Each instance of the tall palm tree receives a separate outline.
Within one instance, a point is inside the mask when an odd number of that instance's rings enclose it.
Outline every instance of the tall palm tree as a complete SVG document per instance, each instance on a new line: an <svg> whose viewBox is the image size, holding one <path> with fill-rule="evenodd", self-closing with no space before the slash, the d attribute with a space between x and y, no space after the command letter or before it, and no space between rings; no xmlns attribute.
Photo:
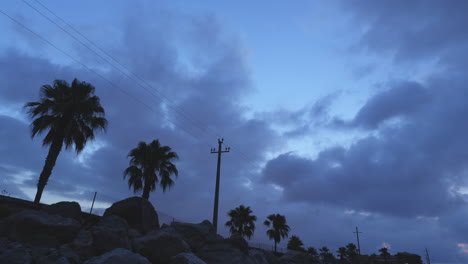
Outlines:
<svg viewBox="0 0 468 264"><path fill-rule="evenodd" d="M39 204L44 189L47 184L58 156L61 151L64 144L66 149L73 147L77 154L83 150L88 140L95 139L94 131L98 129L105 130L107 126L107 121L104 116L104 110L100 103L100 98L94 95L95 87L90 84L85 82L81 82L75 78L70 86L65 80L55 80L53 86L49 85L43 85L40 90L40 101L26 103L24 107L28 109L28 112L33 120L31 124L31 134L33 138L47 129L47 133L43 140L43 146L50 145L44 166L38 180L37 191L34 202Z"/></svg>
<svg viewBox="0 0 468 264"><path fill-rule="evenodd" d="M255 228L255 222L258 218L254 215L252 215L252 210L248 207L243 206L245 205L241 205L234 209L229 211L228 215L231 219L225 223L225 226L229 227L232 235L236 234L238 235L245 236L249 239L251 238L254 232Z"/></svg>
<svg viewBox="0 0 468 264"><path fill-rule="evenodd" d="M267 217L267 220L264 221L264 225L271 228L266 232L270 240L274 240L274 250L276 253L277 249L277 245L281 240L282 239L287 238L289 233L290 229L286 222L286 218L284 215L276 214L272 214Z"/></svg>
<svg viewBox="0 0 468 264"><path fill-rule="evenodd" d="M158 182L164 193L167 188L172 186L174 182L171 178L172 173L173 174L178 177L178 171L176 166L171 162L179 158L177 154L171 150L170 146L161 146L159 140L153 140L149 145L144 142L140 142L137 147L131 150L127 156L130 157L129 166L124 172L124 179L129 175L128 184L130 189L133 185L133 190L135 193L142 189L143 189L142 197L145 199L149 199L150 192L154 191Z"/></svg>

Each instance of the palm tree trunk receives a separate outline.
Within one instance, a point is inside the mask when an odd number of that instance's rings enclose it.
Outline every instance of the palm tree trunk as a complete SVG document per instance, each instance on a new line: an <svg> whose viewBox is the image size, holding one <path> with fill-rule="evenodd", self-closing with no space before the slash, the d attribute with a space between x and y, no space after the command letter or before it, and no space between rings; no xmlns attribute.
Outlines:
<svg viewBox="0 0 468 264"><path fill-rule="evenodd" d="M150 189L150 185L146 183L144 185L142 197L143 198L147 200L149 199Z"/></svg>
<svg viewBox="0 0 468 264"><path fill-rule="evenodd" d="M43 191L46 185L54 167L58 156L62 148L63 144L63 137L57 137L52 143L49 149L48 155L47 155L46 159L45 164L41 173L39 179L37 186L37 192L34 201L37 204L39 204L42 196Z"/></svg>
<svg viewBox="0 0 468 264"><path fill-rule="evenodd" d="M277 243L275 239L274 246L274 252L277 253Z"/></svg>

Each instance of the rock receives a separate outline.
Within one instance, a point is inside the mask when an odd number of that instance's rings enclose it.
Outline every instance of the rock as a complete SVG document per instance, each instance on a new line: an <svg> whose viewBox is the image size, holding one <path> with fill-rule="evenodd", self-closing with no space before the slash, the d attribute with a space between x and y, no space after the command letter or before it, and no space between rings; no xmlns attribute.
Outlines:
<svg viewBox="0 0 468 264"><path fill-rule="evenodd" d="M60 251L54 248L34 248L32 249L32 253L33 263L36 264L71 264L71 263L66 257L62 255Z"/></svg>
<svg viewBox="0 0 468 264"><path fill-rule="evenodd" d="M252 260L257 264L281 264L280 260L274 255L271 252L259 249L250 249L249 251L249 255Z"/></svg>
<svg viewBox="0 0 468 264"><path fill-rule="evenodd" d="M183 236L184 240L189 244L193 252L197 252L201 248L208 242L206 241L214 240L218 239L214 231L213 225L207 220L206 220L198 224L194 224L178 222L172 222L171 227L178 233Z"/></svg>
<svg viewBox="0 0 468 264"><path fill-rule="evenodd" d="M21 244L17 242L11 242L4 239L3 238L0 242L0 263L11 264L28 264L32 263L32 258L29 250Z"/></svg>
<svg viewBox="0 0 468 264"><path fill-rule="evenodd" d="M83 264L151 264L148 259L138 254L136 254L126 249L118 248L99 256L90 259Z"/></svg>
<svg viewBox="0 0 468 264"><path fill-rule="evenodd" d="M174 230L170 228L165 228L167 229L157 230L135 240L134 243L135 251L144 256L148 258L151 262L164 264L169 263L172 257L180 253L190 252L190 247Z"/></svg>
<svg viewBox="0 0 468 264"><path fill-rule="evenodd" d="M146 234L151 231L159 228L159 223L158 216L154 208L151 203L147 200L140 197L132 197L115 203L109 208L104 212L104 216L112 215L116 215L121 217L126 220L129 226L137 230L142 234Z"/></svg>
<svg viewBox="0 0 468 264"><path fill-rule="evenodd" d="M35 246L44 247L56 247L62 244L72 241L75 237L80 229L81 226L78 221L70 218L66 218L56 215L50 215L42 211L30 210L25 210L11 216L6 219L6 221L9 227L6 232L8 237L12 240L28 243Z"/></svg>
<svg viewBox="0 0 468 264"><path fill-rule="evenodd" d="M248 264L253 264L257 263L247 254L243 252L238 248L234 247L228 239L220 239L216 240L212 240L207 242L204 247L201 248L197 254L199 258L200 258L208 264L217 264L221 263L226 264L235 264L239 263Z"/></svg>
<svg viewBox="0 0 468 264"><path fill-rule="evenodd" d="M76 252L81 260L88 259L94 256L95 256L95 251L93 245L93 238L91 232L87 230L82 229L78 234L71 244L71 248Z"/></svg>
<svg viewBox="0 0 468 264"><path fill-rule="evenodd" d="M234 235L227 239L227 241L235 248L237 248L242 251L242 252L247 254L249 249L249 246L247 242L242 236L238 235Z"/></svg>
<svg viewBox="0 0 468 264"><path fill-rule="evenodd" d="M170 264L206 264L206 262L205 262L192 253L181 253L171 258Z"/></svg>
<svg viewBox="0 0 468 264"><path fill-rule="evenodd" d="M80 221L82 212L79 203L75 202L59 202L48 206L44 208L44 211L49 214L58 215L69 218L72 218L78 221Z"/></svg>
<svg viewBox="0 0 468 264"><path fill-rule="evenodd" d="M281 263L288 264L296 264L309 263L313 263L314 258L308 255L304 252L296 251L292 250L288 250L280 259Z"/></svg>
<svg viewBox="0 0 468 264"><path fill-rule="evenodd" d="M116 248L120 248L131 249L131 245L129 239L128 226L125 220L120 217L114 215L110 215L102 218L98 224L91 228L91 232L93 239L93 247L97 254L102 254L106 252L110 251Z"/></svg>

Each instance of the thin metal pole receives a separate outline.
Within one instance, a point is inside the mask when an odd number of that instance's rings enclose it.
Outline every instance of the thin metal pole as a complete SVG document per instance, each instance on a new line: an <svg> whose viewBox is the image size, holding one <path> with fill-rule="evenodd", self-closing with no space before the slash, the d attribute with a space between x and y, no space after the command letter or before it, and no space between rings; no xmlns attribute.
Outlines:
<svg viewBox="0 0 468 264"><path fill-rule="evenodd" d="M90 215L92 212L95 201L97 193L98 192L95 192L92 204L90 211Z"/></svg>

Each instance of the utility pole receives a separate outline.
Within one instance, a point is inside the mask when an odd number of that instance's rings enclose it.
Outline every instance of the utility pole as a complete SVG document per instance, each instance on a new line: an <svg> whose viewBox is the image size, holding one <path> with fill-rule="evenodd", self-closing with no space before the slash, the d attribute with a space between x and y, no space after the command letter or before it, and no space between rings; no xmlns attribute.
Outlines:
<svg viewBox="0 0 468 264"><path fill-rule="evenodd" d="M90 215L92 212L95 201L97 193L96 191L94 195L94 196L90 210Z"/></svg>
<svg viewBox="0 0 468 264"><path fill-rule="evenodd" d="M363 232L359 232L358 229L358 228L356 225L356 232L354 232L352 233L356 233L357 238L358 250L358 254L360 257L361 253L360 244L359 238L359 234Z"/></svg>
<svg viewBox="0 0 468 264"><path fill-rule="evenodd" d="M211 149L211 153L218 153L217 166L216 182L215 189L214 210L213 211L213 224L215 232L216 235L217 233L218 213L219 190L220 180L221 155L223 153L225 153L230 151L230 147L226 147L225 150L222 150L222 146L224 139L222 139L224 138L218 139L218 151L214 148Z"/></svg>
<svg viewBox="0 0 468 264"><path fill-rule="evenodd" d="M429 255L427 248L425 248L426 254L426 260L427 264L430 264L430 260Z"/></svg>

